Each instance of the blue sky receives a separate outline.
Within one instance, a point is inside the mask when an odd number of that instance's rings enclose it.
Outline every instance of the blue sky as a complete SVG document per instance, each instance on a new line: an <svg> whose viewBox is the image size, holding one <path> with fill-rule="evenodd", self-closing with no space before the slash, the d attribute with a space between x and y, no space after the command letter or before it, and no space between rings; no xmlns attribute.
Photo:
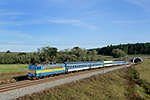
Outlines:
<svg viewBox="0 0 150 100"><path fill-rule="evenodd" d="M70 49L76 46L87 49L101 47L109 45L125 44L130 43L135 43L139 42L141 43L150 42L150 0L0 0L0 51L5 51L9 50L12 52L30 52L37 51L37 48L48 46L55 47L59 50L63 50L68 48Z"/></svg>

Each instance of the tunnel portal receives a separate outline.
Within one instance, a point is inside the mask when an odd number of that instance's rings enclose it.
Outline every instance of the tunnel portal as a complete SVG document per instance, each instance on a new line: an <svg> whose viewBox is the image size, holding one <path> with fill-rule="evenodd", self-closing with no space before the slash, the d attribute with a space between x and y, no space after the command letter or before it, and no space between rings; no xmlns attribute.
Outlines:
<svg viewBox="0 0 150 100"><path fill-rule="evenodd" d="M135 57L132 62L135 63L137 63L142 61L144 60L140 57Z"/></svg>

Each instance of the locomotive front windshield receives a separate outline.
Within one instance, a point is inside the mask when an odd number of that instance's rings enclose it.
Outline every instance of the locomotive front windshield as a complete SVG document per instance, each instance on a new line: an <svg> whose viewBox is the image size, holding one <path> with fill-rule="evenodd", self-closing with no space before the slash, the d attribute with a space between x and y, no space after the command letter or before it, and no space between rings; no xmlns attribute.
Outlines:
<svg viewBox="0 0 150 100"><path fill-rule="evenodd" d="M29 69L36 69L36 67L34 66L29 66Z"/></svg>

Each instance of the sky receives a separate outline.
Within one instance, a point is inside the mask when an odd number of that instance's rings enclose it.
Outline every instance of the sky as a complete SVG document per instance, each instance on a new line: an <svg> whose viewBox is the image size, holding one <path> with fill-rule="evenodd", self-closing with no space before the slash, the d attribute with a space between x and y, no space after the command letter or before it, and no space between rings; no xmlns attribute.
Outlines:
<svg viewBox="0 0 150 100"><path fill-rule="evenodd" d="M87 49L96 48L100 48L109 45L113 45L133 43L143 43L150 42L150 0L0 0L0 52L6 52L8 49L12 52L36 52L38 48L47 47L45 46L55 47L59 50L70 49L76 46Z"/></svg>

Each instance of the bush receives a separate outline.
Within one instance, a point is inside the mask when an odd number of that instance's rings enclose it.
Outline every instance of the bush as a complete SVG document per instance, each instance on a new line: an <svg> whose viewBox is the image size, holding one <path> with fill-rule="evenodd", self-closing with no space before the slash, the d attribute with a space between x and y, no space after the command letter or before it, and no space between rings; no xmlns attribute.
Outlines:
<svg viewBox="0 0 150 100"><path fill-rule="evenodd" d="M111 53L112 56L116 58L123 57L125 56L125 54L122 50L117 48L118 49L113 49Z"/></svg>

